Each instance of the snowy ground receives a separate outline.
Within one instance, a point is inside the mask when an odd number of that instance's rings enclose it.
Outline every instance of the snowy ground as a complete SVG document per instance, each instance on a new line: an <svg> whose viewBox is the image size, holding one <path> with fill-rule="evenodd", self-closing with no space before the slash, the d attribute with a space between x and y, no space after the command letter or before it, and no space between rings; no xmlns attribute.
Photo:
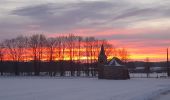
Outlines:
<svg viewBox="0 0 170 100"><path fill-rule="evenodd" d="M96 78L74 78L66 77L62 78L57 77L53 78L45 77L0 77L0 100L155 100L155 98L155 97L159 97L165 94L168 95L167 93L170 91L170 79L164 78L133 78L129 80L99 80ZM165 99L160 99L156 98L158 100L163 100Z"/></svg>
<svg viewBox="0 0 170 100"><path fill-rule="evenodd" d="M157 96L151 100L169 100L170 98L170 93L168 92L169 93L162 94L158 96Z"/></svg>

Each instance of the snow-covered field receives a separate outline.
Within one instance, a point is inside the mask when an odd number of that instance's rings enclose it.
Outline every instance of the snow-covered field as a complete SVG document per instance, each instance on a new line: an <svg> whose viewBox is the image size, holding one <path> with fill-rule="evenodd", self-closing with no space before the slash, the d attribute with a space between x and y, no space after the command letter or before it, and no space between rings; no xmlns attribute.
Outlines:
<svg viewBox="0 0 170 100"><path fill-rule="evenodd" d="M159 95L170 91L170 79L166 78L133 78L129 80L99 80L96 78L82 78L60 77L56 77L52 78L48 77L0 77L0 100L155 100L152 98L160 96Z"/></svg>
<svg viewBox="0 0 170 100"><path fill-rule="evenodd" d="M170 100L170 91L168 92L162 93L159 95L153 98L152 100Z"/></svg>

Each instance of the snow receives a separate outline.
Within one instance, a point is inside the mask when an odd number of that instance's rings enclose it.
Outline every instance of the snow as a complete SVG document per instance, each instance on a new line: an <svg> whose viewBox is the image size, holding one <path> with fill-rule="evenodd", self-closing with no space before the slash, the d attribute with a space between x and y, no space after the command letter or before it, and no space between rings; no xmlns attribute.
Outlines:
<svg viewBox="0 0 170 100"><path fill-rule="evenodd" d="M46 77L0 77L0 99L3 100L151 100L155 97L160 95L161 93L165 93L166 91L170 91L170 79L168 78L133 78L129 80L100 80L96 78L83 78L61 77L52 77L54 78Z"/></svg>
<svg viewBox="0 0 170 100"><path fill-rule="evenodd" d="M115 62L115 66L122 66L124 65L120 65L116 60Z"/></svg>
<svg viewBox="0 0 170 100"><path fill-rule="evenodd" d="M159 98L155 100L169 100L170 98L170 94L162 96Z"/></svg>
<svg viewBox="0 0 170 100"><path fill-rule="evenodd" d="M152 99L154 100L169 100L170 98L170 91L165 91L167 92L164 92L157 96Z"/></svg>
<svg viewBox="0 0 170 100"><path fill-rule="evenodd" d="M114 63L114 66L124 66L120 64L114 59L113 59L109 62L109 66L113 65Z"/></svg>

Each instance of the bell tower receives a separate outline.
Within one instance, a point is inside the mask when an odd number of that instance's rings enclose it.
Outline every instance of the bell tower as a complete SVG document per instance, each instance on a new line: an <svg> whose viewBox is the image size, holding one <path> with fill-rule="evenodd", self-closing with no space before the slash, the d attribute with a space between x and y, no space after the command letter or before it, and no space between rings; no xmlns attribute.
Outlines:
<svg viewBox="0 0 170 100"><path fill-rule="evenodd" d="M107 55L106 57L105 52L103 44L102 44L99 56L98 57L98 63L101 64L106 64L107 62Z"/></svg>
<svg viewBox="0 0 170 100"><path fill-rule="evenodd" d="M98 77L99 79L103 79L104 77L104 65L107 64L107 55L106 57L105 52L103 44L102 44L99 56L98 57Z"/></svg>

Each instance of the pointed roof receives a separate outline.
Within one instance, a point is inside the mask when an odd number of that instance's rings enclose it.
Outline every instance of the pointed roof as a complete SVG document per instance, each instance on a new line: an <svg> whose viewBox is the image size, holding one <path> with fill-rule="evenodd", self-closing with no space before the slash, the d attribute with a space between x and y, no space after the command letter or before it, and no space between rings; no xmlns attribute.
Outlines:
<svg viewBox="0 0 170 100"><path fill-rule="evenodd" d="M105 52L103 44L102 44L100 52L100 55L105 55Z"/></svg>
<svg viewBox="0 0 170 100"><path fill-rule="evenodd" d="M106 57L105 52L103 44L102 44L99 56L98 57L98 61L101 63L107 63L107 55Z"/></svg>
<svg viewBox="0 0 170 100"><path fill-rule="evenodd" d="M108 66L124 66L123 62L118 58L117 57L113 57L108 63Z"/></svg>

